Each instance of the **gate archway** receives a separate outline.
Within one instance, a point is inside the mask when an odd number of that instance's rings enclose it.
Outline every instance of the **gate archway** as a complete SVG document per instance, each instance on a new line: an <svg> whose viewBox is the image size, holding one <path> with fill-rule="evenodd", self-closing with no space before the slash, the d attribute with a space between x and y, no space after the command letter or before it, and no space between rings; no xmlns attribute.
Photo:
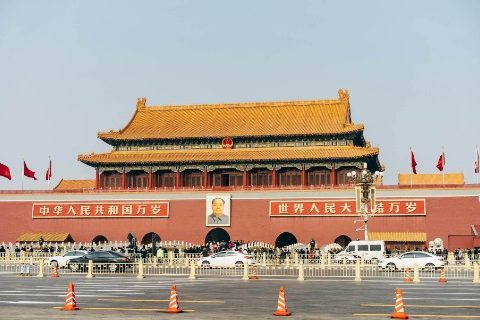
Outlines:
<svg viewBox="0 0 480 320"><path fill-rule="evenodd" d="M104 243L109 241L107 239L105 236L101 235L98 235L93 238L92 243L96 243L94 244L99 245L100 243Z"/></svg>
<svg viewBox="0 0 480 320"><path fill-rule="evenodd" d="M281 248L285 246L286 246L297 243L297 240L295 236L291 233L287 232L283 232L276 238L275 245L276 247Z"/></svg>
<svg viewBox="0 0 480 320"><path fill-rule="evenodd" d="M334 242L338 244L343 248L345 248L352 240L351 238L345 235L340 235L342 236L337 237Z"/></svg>
<svg viewBox="0 0 480 320"><path fill-rule="evenodd" d="M205 238L205 243L212 242L221 242L222 240L226 242L228 242L230 241L230 237L228 233L224 229L220 228L214 228L208 232Z"/></svg>
<svg viewBox="0 0 480 320"><path fill-rule="evenodd" d="M148 245L153 243L153 242L157 243L157 242L161 241L161 239L159 235L157 233L153 232L148 232L150 233L145 234L141 241L141 244Z"/></svg>

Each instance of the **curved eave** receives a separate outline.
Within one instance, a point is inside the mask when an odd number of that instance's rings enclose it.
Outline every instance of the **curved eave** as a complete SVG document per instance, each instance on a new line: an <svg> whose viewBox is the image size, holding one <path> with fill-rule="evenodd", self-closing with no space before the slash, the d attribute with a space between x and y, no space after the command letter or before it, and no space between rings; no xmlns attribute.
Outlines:
<svg viewBox="0 0 480 320"><path fill-rule="evenodd" d="M326 137L331 136L346 135L354 133L363 132L364 128L364 124L355 124L349 126L352 127L343 131L308 133L274 133L267 135L261 135L253 133L252 134L236 135L231 135L227 134L223 135L197 136L193 135L189 136L175 137L167 137L139 136L129 137L123 136L120 131L110 132L101 132L97 134L97 137L108 144L113 145L117 145L122 142L142 142L149 141L147 142L160 141L176 141L190 139L221 139L226 137L230 137L234 139L243 138L260 138L297 137Z"/></svg>
<svg viewBox="0 0 480 320"><path fill-rule="evenodd" d="M151 165L183 163L188 164L201 164L210 163L214 164L227 163L244 163L248 162L269 163L303 161L316 161L320 160L327 161L334 161L368 159L375 158L378 163L379 148L367 148L349 147L345 147L290 147L238 149L227 150L223 149L158 150L154 151L114 151L110 153L83 155L78 155L78 160L93 167L97 167L113 165L130 164L134 163Z"/></svg>

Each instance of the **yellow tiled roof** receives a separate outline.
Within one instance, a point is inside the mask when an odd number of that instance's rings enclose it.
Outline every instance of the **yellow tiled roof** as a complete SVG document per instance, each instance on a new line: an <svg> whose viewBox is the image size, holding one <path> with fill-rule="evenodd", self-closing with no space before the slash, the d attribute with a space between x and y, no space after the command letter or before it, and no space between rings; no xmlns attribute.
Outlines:
<svg viewBox="0 0 480 320"><path fill-rule="evenodd" d="M464 185L464 173L447 173L443 174L439 173L434 174L398 174L398 183L400 186L419 185Z"/></svg>
<svg viewBox="0 0 480 320"><path fill-rule="evenodd" d="M59 242L72 241L72 239L69 233L53 233L40 232L36 233L26 233L22 234L17 238L16 242L38 242L41 236L44 240L46 242Z"/></svg>
<svg viewBox="0 0 480 320"><path fill-rule="evenodd" d="M54 189L55 190L76 190L87 189L91 189L95 188L95 180L66 180L62 179Z"/></svg>
<svg viewBox="0 0 480 320"><path fill-rule="evenodd" d="M138 103L136 111L132 118L125 128L118 131L102 132L97 136L104 140L144 140L167 139L201 138L243 137L289 135L310 135L341 134L362 131L363 125L351 123L348 90L339 90L340 99L334 100L323 100L245 103L174 106L145 106L145 99Z"/></svg>
<svg viewBox="0 0 480 320"><path fill-rule="evenodd" d="M130 163L193 163L216 162L260 161L285 160L332 159L356 159L377 156L379 152L378 148L374 148L345 146L327 147L323 146L316 146L314 147L282 147L260 148L214 149L195 149L173 150L137 151L113 151L109 153L83 155L79 155L77 159L87 164Z"/></svg>
<svg viewBox="0 0 480 320"><path fill-rule="evenodd" d="M370 240L382 240L390 242L427 242L427 234L424 232L369 232L368 234Z"/></svg>

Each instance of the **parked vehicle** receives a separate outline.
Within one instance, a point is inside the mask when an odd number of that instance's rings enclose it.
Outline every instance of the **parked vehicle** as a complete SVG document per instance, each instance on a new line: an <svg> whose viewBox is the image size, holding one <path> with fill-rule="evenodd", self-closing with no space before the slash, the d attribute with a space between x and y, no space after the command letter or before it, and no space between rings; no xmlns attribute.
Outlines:
<svg viewBox="0 0 480 320"><path fill-rule="evenodd" d="M377 262L384 259L385 253L385 245L384 241L380 240L359 240L357 241L351 241L344 249L344 250L335 255L334 259L342 261L353 261L358 258L362 258L365 260L370 260L373 262Z"/></svg>
<svg viewBox="0 0 480 320"><path fill-rule="evenodd" d="M67 267L72 271L83 271L87 270L88 263L91 259L95 268L107 268L110 272L114 272L119 269L123 269L126 265L125 264L132 262L130 258L118 252L108 250L110 251L96 251L88 252L86 255L68 260Z"/></svg>
<svg viewBox="0 0 480 320"><path fill-rule="evenodd" d="M67 252L61 256L57 256L51 257L48 260L48 264L53 267L59 266L57 267L61 268L65 268L67 264L70 259L80 257L85 255L89 252L85 250L75 250Z"/></svg>
<svg viewBox="0 0 480 320"><path fill-rule="evenodd" d="M390 271L394 271L400 269L409 268L413 268L416 264L420 268L429 271L445 266L444 265L443 257L437 256L430 253L418 251L413 251L404 253L398 256L384 259L379 265L379 268Z"/></svg>
<svg viewBox="0 0 480 320"><path fill-rule="evenodd" d="M242 266L246 264L250 265L255 263L253 256L247 255L237 251L222 251L211 255L207 257L204 257L197 261L197 266L225 267L229 267Z"/></svg>

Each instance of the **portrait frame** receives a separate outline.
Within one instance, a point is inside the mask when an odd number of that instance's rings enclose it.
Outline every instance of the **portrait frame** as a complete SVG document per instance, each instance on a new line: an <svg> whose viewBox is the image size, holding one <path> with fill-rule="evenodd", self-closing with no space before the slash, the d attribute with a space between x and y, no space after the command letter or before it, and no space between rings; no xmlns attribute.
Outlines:
<svg viewBox="0 0 480 320"><path fill-rule="evenodd" d="M205 219L206 226L212 227L231 226L231 194L206 194L206 202ZM222 214L219 219L215 218L213 212L213 207L212 202L217 199L223 204L223 209ZM223 217L224 221L221 221Z"/></svg>

